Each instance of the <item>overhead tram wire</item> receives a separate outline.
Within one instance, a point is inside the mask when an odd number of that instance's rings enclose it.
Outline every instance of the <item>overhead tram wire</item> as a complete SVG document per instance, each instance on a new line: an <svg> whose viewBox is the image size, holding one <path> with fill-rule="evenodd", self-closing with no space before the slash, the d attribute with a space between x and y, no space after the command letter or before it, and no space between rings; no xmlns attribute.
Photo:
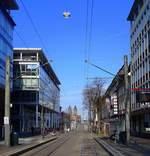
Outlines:
<svg viewBox="0 0 150 156"><path fill-rule="evenodd" d="M85 58L89 55L87 54L88 52L88 48L87 50L88 44L88 31L89 17L89 0L87 0L87 4L86 13L86 25L85 30L86 28L85 33Z"/></svg>
<svg viewBox="0 0 150 156"><path fill-rule="evenodd" d="M87 84L88 86L89 67L89 63L86 62L90 62L90 55L92 43L92 39L93 25L94 8L94 0L91 0L91 1L90 5L91 3L90 14L89 11L89 0L87 0L87 8L86 23L86 33L85 37L86 35L85 40L85 63L87 63L87 69L86 74ZM111 78L103 77L103 79L112 79L115 75L112 73L103 68L97 66L91 63L90 63L91 65L96 67L97 68L98 68L107 73L112 75L112 77ZM90 15L90 24L89 21L89 13ZM88 30L89 27L89 32Z"/></svg>
<svg viewBox="0 0 150 156"><path fill-rule="evenodd" d="M29 48L24 39L23 38L15 28L14 32L15 32L17 36L27 49L28 48Z"/></svg>
<svg viewBox="0 0 150 156"><path fill-rule="evenodd" d="M20 0L21 3L24 9L26 14L29 19L34 30L37 35L37 36L39 39L43 48L44 48L46 52L48 52L44 42L35 24L28 10L23 1L24 0Z"/></svg>
<svg viewBox="0 0 150 156"><path fill-rule="evenodd" d="M93 25L93 21L94 7L94 0L92 0L91 5L91 10L90 8L91 12L90 19L89 34L89 38L88 49L88 54L87 58L90 62L91 47L92 43L92 39ZM89 77L89 64L87 67L87 77Z"/></svg>
<svg viewBox="0 0 150 156"><path fill-rule="evenodd" d="M92 35L93 23L94 7L94 0L91 0L91 2L91 4L90 1L88 0L87 1L87 8L86 12L87 10L86 17L86 27L85 42L85 60L89 60L88 61L90 60L90 55L92 40ZM89 66L87 63L86 73L86 77L88 77L89 73ZM87 84L88 86L88 82L87 80ZM91 6L90 8L90 3L91 5ZM90 14L90 18L89 16Z"/></svg>
<svg viewBox="0 0 150 156"><path fill-rule="evenodd" d="M88 46L89 53L89 57L90 59L90 54L92 41L92 37L93 27L93 22L94 8L94 0L92 0L91 8L91 12L90 23L89 38L89 48Z"/></svg>
<svg viewBox="0 0 150 156"><path fill-rule="evenodd" d="M85 44L84 51L85 49L84 54L84 60L87 59L88 53L87 46L88 48L87 44L88 46L88 30L89 16L89 0L87 0L86 12L86 16L85 23L86 23L85 28ZM87 64L84 63L84 79L86 77L87 71L86 69L87 65Z"/></svg>
<svg viewBox="0 0 150 156"><path fill-rule="evenodd" d="M90 16L89 27L89 33L87 29L87 38L88 36L87 41L87 46L86 44L87 48L87 58L84 60L88 59L86 60L90 61L90 53L91 49L92 35L93 21L93 16L94 4L94 0L90 0L92 1L91 9L90 7L90 14L91 12ZM91 119L91 114L90 116L91 112L91 107L89 107L88 113L88 117L90 121ZM87 77L89 77L89 64L87 64ZM86 86L88 89L89 85L88 82L89 82L87 78L87 82ZM89 8L87 9L88 13L88 17L89 15ZM86 2L89 3L89 2L90 1ZM86 5L89 7L88 5L90 4ZM89 21L89 16L88 19ZM88 24L87 27L88 29Z"/></svg>

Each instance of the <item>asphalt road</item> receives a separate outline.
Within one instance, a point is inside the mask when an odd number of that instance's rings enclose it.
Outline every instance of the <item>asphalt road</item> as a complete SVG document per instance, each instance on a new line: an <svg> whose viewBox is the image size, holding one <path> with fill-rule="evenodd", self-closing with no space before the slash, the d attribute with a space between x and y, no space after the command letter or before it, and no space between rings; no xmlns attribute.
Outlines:
<svg viewBox="0 0 150 156"><path fill-rule="evenodd" d="M21 156L109 156L109 155L100 145L95 142L91 135L85 131L84 131L82 126L80 126L80 127L77 131L71 132L67 134L56 140L41 146L26 153Z"/></svg>

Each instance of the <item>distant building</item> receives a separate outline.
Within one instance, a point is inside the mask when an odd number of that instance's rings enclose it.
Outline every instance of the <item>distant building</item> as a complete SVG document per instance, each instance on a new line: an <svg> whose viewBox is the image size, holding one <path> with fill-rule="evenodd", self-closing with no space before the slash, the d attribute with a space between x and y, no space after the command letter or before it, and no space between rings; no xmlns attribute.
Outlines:
<svg viewBox="0 0 150 156"><path fill-rule="evenodd" d="M70 123L71 125L70 116L68 113L62 112L61 111L60 124L60 131L64 132L65 130L69 128L70 130L70 125L71 127Z"/></svg>
<svg viewBox="0 0 150 156"><path fill-rule="evenodd" d="M71 106L68 107L68 111L70 118L70 125L72 130L77 128L78 124L81 123L81 117L82 116L78 115L78 111L76 106L74 106L73 110Z"/></svg>
<svg viewBox="0 0 150 156"><path fill-rule="evenodd" d="M77 107L75 105L73 109L73 114L76 115L77 115L78 111L77 113Z"/></svg>
<svg viewBox="0 0 150 156"><path fill-rule="evenodd" d="M59 128L60 106L60 87L59 89L60 82L57 77L46 57L42 49L40 48L14 48L14 63L13 68L14 78L14 82L13 89L14 87L13 102L13 129L23 134L29 134L31 131L31 127L34 127L38 134L40 131L41 124L42 106L44 109L44 126L46 129L55 128Z"/></svg>
<svg viewBox="0 0 150 156"><path fill-rule="evenodd" d="M72 114L72 109L70 105L68 108L68 114Z"/></svg>
<svg viewBox="0 0 150 156"><path fill-rule="evenodd" d="M6 56L10 56L12 62L12 60L13 52L12 54L13 48L13 32L15 24L15 23L12 18L10 14L10 10L17 10L18 8L18 6L15 0L1 0L0 3L0 140L3 138L4 134L3 120L4 116L4 108L5 90L5 72Z"/></svg>
<svg viewBox="0 0 150 156"><path fill-rule="evenodd" d="M145 88L145 90L149 91L150 85L150 55L149 57L150 51L150 1L148 0L135 0L128 17L128 22L129 20L131 25L130 28L130 35L131 55L131 87L135 89L135 88ZM137 90L137 91L132 90L131 97L131 132L133 135L140 136L146 136L144 137L150 136L150 101L141 102L137 100L136 96L138 91L138 89Z"/></svg>

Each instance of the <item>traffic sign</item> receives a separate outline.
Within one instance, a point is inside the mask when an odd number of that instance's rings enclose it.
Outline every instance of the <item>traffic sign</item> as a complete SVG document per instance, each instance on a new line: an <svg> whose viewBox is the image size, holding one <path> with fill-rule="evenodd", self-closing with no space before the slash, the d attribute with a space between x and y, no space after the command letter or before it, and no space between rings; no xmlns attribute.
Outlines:
<svg viewBox="0 0 150 156"><path fill-rule="evenodd" d="M4 120L4 124L9 124L9 117L6 117L5 115Z"/></svg>

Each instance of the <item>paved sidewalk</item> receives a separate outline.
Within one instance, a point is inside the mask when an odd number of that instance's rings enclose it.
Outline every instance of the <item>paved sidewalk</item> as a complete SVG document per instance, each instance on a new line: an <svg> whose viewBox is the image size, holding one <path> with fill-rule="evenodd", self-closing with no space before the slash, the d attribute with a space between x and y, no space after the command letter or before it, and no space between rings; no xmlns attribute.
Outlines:
<svg viewBox="0 0 150 156"><path fill-rule="evenodd" d="M137 137L131 137L131 142L136 144L140 144L138 145L145 147L150 148L150 139L141 138Z"/></svg>
<svg viewBox="0 0 150 156"><path fill-rule="evenodd" d="M131 156L149 156L150 154L150 139L146 139L140 138L132 137L131 142L129 145L124 145L116 143L115 142L108 139L104 139L98 138L97 139L101 145L102 143L108 151L109 150L111 149L112 154L113 153L118 152L118 155Z"/></svg>
<svg viewBox="0 0 150 156"><path fill-rule="evenodd" d="M60 134L56 136L53 136L49 134L50 135L46 135L43 140L41 136L37 136L24 138L19 138L19 145L10 147L6 147L4 144L4 141L1 141L0 144L0 156L5 156L16 155L14 154L22 152L27 151L34 148L46 143L56 139L58 138Z"/></svg>

